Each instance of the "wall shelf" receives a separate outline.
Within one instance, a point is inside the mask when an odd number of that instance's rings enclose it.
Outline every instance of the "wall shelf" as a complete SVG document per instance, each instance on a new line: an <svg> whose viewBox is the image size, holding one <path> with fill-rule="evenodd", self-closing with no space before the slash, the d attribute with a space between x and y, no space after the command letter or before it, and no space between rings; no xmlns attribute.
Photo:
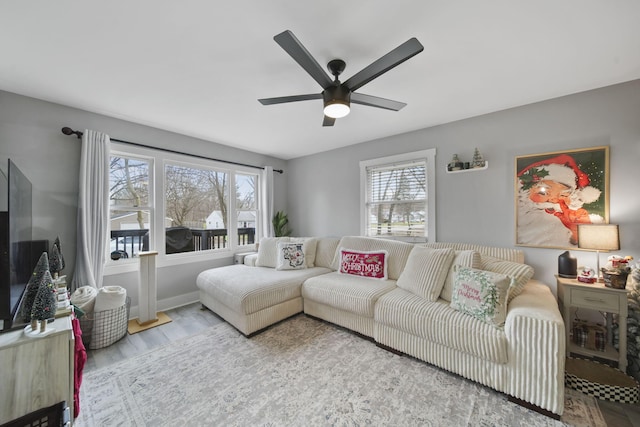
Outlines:
<svg viewBox="0 0 640 427"><path fill-rule="evenodd" d="M488 167L488 161L485 161L485 165L483 167L479 167L473 168L450 171L447 168L446 172L449 173L453 174L456 173L475 172L483 170L486 170Z"/></svg>

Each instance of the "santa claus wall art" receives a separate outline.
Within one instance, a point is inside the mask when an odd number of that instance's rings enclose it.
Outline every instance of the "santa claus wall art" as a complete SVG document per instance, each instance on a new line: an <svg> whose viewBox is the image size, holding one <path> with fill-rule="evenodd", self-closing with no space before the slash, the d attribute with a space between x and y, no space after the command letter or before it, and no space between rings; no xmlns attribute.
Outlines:
<svg viewBox="0 0 640 427"><path fill-rule="evenodd" d="M609 172L609 146L602 146L593 148L520 156L515 158L516 222L516 245L526 246L577 249L577 225L583 223L608 223L609 219Z"/></svg>

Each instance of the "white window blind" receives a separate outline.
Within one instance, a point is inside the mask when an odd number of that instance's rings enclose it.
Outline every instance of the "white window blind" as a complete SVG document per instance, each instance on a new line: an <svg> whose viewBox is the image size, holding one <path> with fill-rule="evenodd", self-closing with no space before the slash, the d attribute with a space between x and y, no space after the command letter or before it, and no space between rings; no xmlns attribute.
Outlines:
<svg viewBox="0 0 640 427"><path fill-rule="evenodd" d="M434 154L429 150L361 162L361 170L363 185L363 213L364 235L374 237L386 237L405 240L413 240L424 241L428 235L430 212L434 211L428 202L430 190L435 191L433 186L429 181L433 175L432 167Z"/></svg>
<svg viewBox="0 0 640 427"><path fill-rule="evenodd" d="M399 164L367 167L367 208L369 216L368 236L406 236L411 237L424 236L425 232L426 206L426 160Z"/></svg>

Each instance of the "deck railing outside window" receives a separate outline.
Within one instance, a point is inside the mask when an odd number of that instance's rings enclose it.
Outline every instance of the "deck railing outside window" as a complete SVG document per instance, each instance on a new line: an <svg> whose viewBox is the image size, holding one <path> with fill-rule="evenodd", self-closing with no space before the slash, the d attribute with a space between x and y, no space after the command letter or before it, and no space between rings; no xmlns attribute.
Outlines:
<svg viewBox="0 0 640 427"><path fill-rule="evenodd" d="M166 229L166 254L227 248L228 244L228 234L226 229L200 229L176 227ZM110 248L112 260L134 257L140 252L149 250L148 229L131 229L127 230L112 230ZM238 245L249 245L255 243L255 228L238 228ZM174 237L176 232L180 234L178 238Z"/></svg>

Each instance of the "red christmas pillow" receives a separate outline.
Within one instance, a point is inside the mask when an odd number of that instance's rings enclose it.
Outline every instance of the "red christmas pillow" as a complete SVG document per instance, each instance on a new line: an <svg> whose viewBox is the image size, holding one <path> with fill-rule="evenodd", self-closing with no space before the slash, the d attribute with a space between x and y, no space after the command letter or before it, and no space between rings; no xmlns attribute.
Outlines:
<svg viewBox="0 0 640 427"><path fill-rule="evenodd" d="M364 277L385 280L387 279L387 258L388 254L386 250L370 251L366 252L340 248L340 266L339 273L344 274L349 274Z"/></svg>

